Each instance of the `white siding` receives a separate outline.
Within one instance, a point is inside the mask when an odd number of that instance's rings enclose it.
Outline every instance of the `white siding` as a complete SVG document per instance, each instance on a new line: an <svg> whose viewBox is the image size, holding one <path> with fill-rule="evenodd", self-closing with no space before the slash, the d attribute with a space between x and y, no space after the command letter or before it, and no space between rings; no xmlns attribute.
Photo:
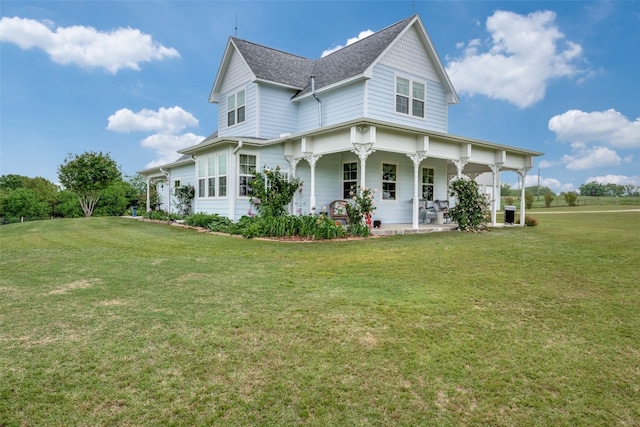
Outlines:
<svg viewBox="0 0 640 427"><path fill-rule="evenodd" d="M322 126L324 127L363 117L364 113L363 98L365 84L363 80L328 91L317 94L322 102ZM319 125L318 103L313 97L309 97L300 102L298 119L299 121L299 131L302 132L317 129Z"/></svg>
<svg viewBox="0 0 640 427"><path fill-rule="evenodd" d="M385 65L377 65L374 69L372 78L368 83L368 117L403 124L409 126L442 132L447 132L447 110L446 97L440 82L427 79L423 76L400 72ZM395 112L395 82L396 76L412 79L426 84L425 118L418 118Z"/></svg>
<svg viewBox="0 0 640 427"><path fill-rule="evenodd" d="M222 84L220 88L220 92L223 93L231 91L251 81L252 77L251 72L239 53L234 49L232 49L231 57L226 72L222 78Z"/></svg>
<svg viewBox="0 0 640 427"><path fill-rule="evenodd" d="M435 66L427 54L426 47L423 43L415 27L411 27L393 46L381 59L379 63L400 71L434 81L438 81L439 79Z"/></svg>
<svg viewBox="0 0 640 427"><path fill-rule="evenodd" d="M258 87L256 83L251 83L244 86L235 87L230 91L223 93L220 98L220 102L218 106L218 132L219 136L233 136L258 137L257 120L256 107L257 103ZM228 96L236 93L245 88L245 121L239 124L236 124L230 127L227 126L227 100Z"/></svg>
<svg viewBox="0 0 640 427"><path fill-rule="evenodd" d="M260 112L259 125L260 131L258 137L270 139L279 137L282 133L296 133L298 129L297 119L298 111L297 113L298 105L289 100L295 93L295 91L268 85L261 85L259 91L260 102L259 103Z"/></svg>

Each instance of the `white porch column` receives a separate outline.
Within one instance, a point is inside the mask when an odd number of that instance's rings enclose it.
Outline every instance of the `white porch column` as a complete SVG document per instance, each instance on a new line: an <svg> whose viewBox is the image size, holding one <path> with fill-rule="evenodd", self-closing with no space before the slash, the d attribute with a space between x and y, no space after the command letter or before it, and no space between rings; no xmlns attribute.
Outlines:
<svg viewBox="0 0 640 427"><path fill-rule="evenodd" d="M297 158L293 156L286 156L286 158L290 165L291 169L291 178L296 178L296 173L297 165L301 158ZM297 192L296 192L289 207L289 213L293 215L295 208L297 200Z"/></svg>
<svg viewBox="0 0 640 427"><path fill-rule="evenodd" d="M147 177L146 182L146 210L148 213L151 209L150 208L150 179L151 178Z"/></svg>
<svg viewBox="0 0 640 427"><path fill-rule="evenodd" d="M463 170L465 165L468 163L469 159L470 158L462 157L460 159L456 160L451 160L452 163L456 166L457 172L457 177L461 179L462 174L462 170Z"/></svg>
<svg viewBox="0 0 640 427"><path fill-rule="evenodd" d="M525 178L530 168L522 168L524 169L519 169L517 172L520 176L522 180L521 191L520 215L520 224L521 226L525 226L525 220L524 222L525 216Z"/></svg>
<svg viewBox="0 0 640 427"><path fill-rule="evenodd" d="M419 228L419 198L420 200L419 191L420 187L419 176L419 168L422 161L428 157L425 151L419 151L415 153L406 153L413 163L414 167L414 182L413 201L412 224L412 228L417 229Z"/></svg>
<svg viewBox="0 0 640 427"><path fill-rule="evenodd" d="M496 213L497 209L496 204L496 200L499 200L499 196L497 199L496 197L497 177L502 165L501 163L497 163L493 165L488 165L491 169L493 178L492 192L491 205L491 223L494 227L496 224Z"/></svg>
<svg viewBox="0 0 640 427"><path fill-rule="evenodd" d="M353 142L352 144L354 148L351 151L355 153L360 160L360 186L364 188L366 185L366 159L371 153L375 151L372 147L374 143L361 143Z"/></svg>
<svg viewBox="0 0 640 427"><path fill-rule="evenodd" d="M312 154L314 153L305 153L305 158L308 162L310 166L311 175L310 194L310 208L311 212L314 212L316 207L315 182L315 167L317 160L323 155Z"/></svg>

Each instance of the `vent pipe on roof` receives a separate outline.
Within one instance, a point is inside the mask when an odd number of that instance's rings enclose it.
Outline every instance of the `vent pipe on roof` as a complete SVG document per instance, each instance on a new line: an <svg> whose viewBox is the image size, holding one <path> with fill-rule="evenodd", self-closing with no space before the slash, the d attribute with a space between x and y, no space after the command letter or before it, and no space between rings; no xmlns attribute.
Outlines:
<svg viewBox="0 0 640 427"><path fill-rule="evenodd" d="M315 76L311 74L311 89L313 97L315 98L318 104L318 114L319 128L323 127L322 126L322 102L316 94L315 91Z"/></svg>

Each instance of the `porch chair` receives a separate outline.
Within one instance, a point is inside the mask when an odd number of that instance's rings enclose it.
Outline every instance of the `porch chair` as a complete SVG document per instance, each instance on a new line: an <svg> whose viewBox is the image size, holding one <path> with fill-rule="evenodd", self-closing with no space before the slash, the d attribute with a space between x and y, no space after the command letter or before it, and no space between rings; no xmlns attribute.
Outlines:
<svg viewBox="0 0 640 427"><path fill-rule="evenodd" d="M436 219L436 211L432 205L430 201L424 199L420 199L419 204L419 219L420 223L425 223L429 224Z"/></svg>
<svg viewBox="0 0 640 427"><path fill-rule="evenodd" d="M329 216L335 221L339 221L345 224L349 224L349 219L346 208L347 201L343 200L335 200L330 203Z"/></svg>
<svg viewBox="0 0 640 427"><path fill-rule="evenodd" d="M444 223L448 223L450 221L449 208L449 202L446 200L435 200L434 202L437 207L437 210L441 211L443 213L443 217Z"/></svg>

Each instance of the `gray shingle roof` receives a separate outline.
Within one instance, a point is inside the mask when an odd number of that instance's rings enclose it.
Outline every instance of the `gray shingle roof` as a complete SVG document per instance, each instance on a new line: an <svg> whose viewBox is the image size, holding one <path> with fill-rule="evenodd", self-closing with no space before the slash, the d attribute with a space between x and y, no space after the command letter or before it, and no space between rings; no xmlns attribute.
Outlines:
<svg viewBox="0 0 640 427"><path fill-rule="evenodd" d="M259 79L286 85L301 89L305 87L313 68L314 61L298 56L270 48L232 37L233 42L243 57L254 74Z"/></svg>
<svg viewBox="0 0 640 427"><path fill-rule="evenodd" d="M315 88L319 89L364 73L416 16L412 16L375 33L318 60L312 60L235 38L231 39L255 75L259 79L297 88L301 90L295 96L303 95L311 91L310 77L315 75Z"/></svg>

